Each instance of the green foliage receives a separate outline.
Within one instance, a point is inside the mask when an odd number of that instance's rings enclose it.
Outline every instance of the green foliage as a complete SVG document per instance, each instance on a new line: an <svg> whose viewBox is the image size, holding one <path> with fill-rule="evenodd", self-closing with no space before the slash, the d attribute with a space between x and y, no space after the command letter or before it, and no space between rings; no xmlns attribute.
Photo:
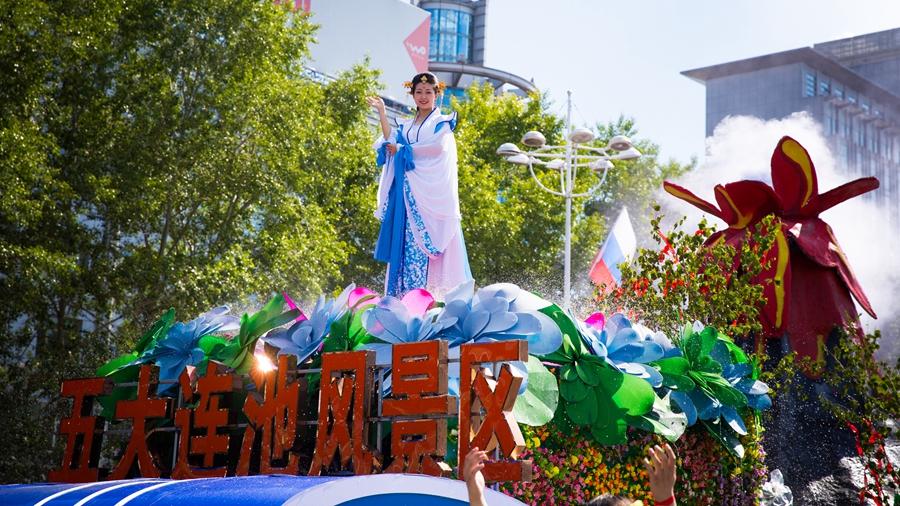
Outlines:
<svg viewBox="0 0 900 506"><path fill-rule="evenodd" d="M10 412L0 438L15 457L0 470L0 482L40 481L50 463L55 420L65 417L67 400L51 401L64 378L90 376L101 364L128 349L169 306L194 315L215 304L287 291L301 300L335 282L372 268L374 262L359 256L359 245L375 241L373 167L364 97L376 91L376 73L359 65L325 86L303 77L304 62L316 27L284 5L253 0L134 0L0 0L0 181L4 196L0 203L0 390Z"/></svg>
<svg viewBox="0 0 900 506"><path fill-rule="evenodd" d="M879 349L880 331L855 339L853 335L844 335L832 349L826 349L826 362L818 364L824 381L832 387L833 396L822 396L823 405L843 424L847 425L856 433L859 452L867 474L867 487L860 492L880 505L897 504L900 497L900 470L895 462L890 462L885 451L885 439L897 437L895 422L900 419L900 361L894 366L876 360L875 353Z"/></svg>
<svg viewBox="0 0 900 506"><path fill-rule="evenodd" d="M758 224L752 236L758 247L750 246L751 241L743 241L738 252L730 245L722 243L705 246L705 240L716 230L707 226L705 220L700 222L695 233L683 230L684 218L678 221L666 236L667 248L660 229L661 215L655 214L651 220L653 237L660 246L660 250L640 249L630 266L620 265L622 274L621 287L606 294L598 294L600 307L610 309L625 308L677 339L683 326L697 320L707 326L722 329L727 335L746 336L761 329L758 317L759 309L765 301L762 286L752 281L767 265L766 253L773 243L773 235L767 232L772 223L769 217ZM736 255L740 260L740 269L733 272ZM660 208L655 204L652 209L658 214Z"/></svg>

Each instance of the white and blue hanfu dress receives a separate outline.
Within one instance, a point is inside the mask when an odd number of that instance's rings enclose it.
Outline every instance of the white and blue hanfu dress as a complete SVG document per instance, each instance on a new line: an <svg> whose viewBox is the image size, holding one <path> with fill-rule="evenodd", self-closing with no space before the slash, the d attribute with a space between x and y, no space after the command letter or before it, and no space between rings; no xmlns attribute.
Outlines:
<svg viewBox="0 0 900 506"><path fill-rule="evenodd" d="M378 165L382 168L375 216L382 222L375 250L375 259L388 263L385 290L386 295L398 297L412 289L423 288L439 299L449 290L472 278L462 234L458 190L457 159L455 139L453 134L457 121L457 114L444 115L436 107L420 124L414 125L414 118L397 121L387 140L380 135L372 147L378 152ZM394 156L388 156L385 148L388 144L397 144L398 150Z"/></svg>

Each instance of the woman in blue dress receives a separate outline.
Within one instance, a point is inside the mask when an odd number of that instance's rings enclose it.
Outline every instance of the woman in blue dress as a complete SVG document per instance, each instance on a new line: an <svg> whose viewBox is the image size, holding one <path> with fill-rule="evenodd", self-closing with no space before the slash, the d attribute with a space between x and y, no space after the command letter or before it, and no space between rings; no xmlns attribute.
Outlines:
<svg viewBox="0 0 900 506"><path fill-rule="evenodd" d="M392 128L386 115L383 101L377 97L367 98L367 103L378 110L382 134L372 146L378 153L378 165L382 167L375 216L382 222L374 258L388 263L385 290L386 295L399 296L414 288L424 288L437 298L441 298L446 292L471 278L462 234L458 192L456 143L453 133L457 122L456 112L444 116L434 103L444 87L431 72L417 74L407 85L416 103L417 112L413 118L397 121Z"/></svg>

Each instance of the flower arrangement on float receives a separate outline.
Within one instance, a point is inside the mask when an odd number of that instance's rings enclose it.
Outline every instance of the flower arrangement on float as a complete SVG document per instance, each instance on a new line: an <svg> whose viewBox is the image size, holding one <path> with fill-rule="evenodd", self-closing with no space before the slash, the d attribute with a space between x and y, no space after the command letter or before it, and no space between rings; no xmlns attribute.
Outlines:
<svg viewBox="0 0 900 506"><path fill-rule="evenodd" d="M648 444L664 439L675 442L680 458L679 504L749 504L762 485L765 471L757 421L759 410L769 407L768 387L757 379L758 369L729 337L698 323L684 326L673 338L630 320L623 314L594 314L583 320L537 295L510 284L493 284L476 291L471 280L449 292L441 302L424 290L412 290L400 298L377 296L373 291L351 285L334 298L320 297L312 310L305 314L286 294L277 294L255 315L232 316L224 306L213 309L186 323L175 322L175 310L170 308L141 338L133 351L106 363L96 375L113 377L117 383L135 381L141 365L154 364L160 367L160 395L177 396L177 380L185 369L193 376L203 374L212 362L239 374L250 373L257 362L276 363L278 355L296 355L298 369L318 369L324 352L372 349L385 374L381 395L390 393L391 348L394 344L436 340L448 341L451 359L458 356L462 344L514 340L528 341L529 361L509 364L525 376L513 412L525 435L527 447L524 457L534 459L534 483L505 485L503 491L528 503L576 504L598 493L620 493L647 500L646 477L641 462ZM135 389L117 388L113 395L99 398L106 418L112 420L114 402L132 397ZM459 364L451 361L448 373L450 394L459 395ZM244 380L247 393L256 389L251 373ZM310 398L318 393L317 377L310 380Z"/></svg>

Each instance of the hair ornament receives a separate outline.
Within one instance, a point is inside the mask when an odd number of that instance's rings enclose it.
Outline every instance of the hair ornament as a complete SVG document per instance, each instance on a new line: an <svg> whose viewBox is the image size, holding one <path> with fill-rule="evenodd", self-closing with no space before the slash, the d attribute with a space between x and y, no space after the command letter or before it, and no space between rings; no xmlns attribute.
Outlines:
<svg viewBox="0 0 900 506"><path fill-rule="evenodd" d="M428 79L426 74L423 74L421 77L420 82L423 83L427 83Z"/></svg>
<svg viewBox="0 0 900 506"><path fill-rule="evenodd" d="M446 88L446 84L443 82L439 82L437 85L437 90L438 88L439 92L443 92Z"/></svg>
<svg viewBox="0 0 900 506"><path fill-rule="evenodd" d="M412 92L413 84L409 81L405 81L403 86L408 90L407 93L408 94L412 94Z"/></svg>

